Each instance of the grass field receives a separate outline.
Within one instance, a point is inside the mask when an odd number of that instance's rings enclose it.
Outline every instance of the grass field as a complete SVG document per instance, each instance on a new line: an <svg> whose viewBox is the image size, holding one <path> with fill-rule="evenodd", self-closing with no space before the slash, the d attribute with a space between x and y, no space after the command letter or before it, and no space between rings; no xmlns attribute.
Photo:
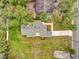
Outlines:
<svg viewBox="0 0 79 59"><path fill-rule="evenodd" d="M71 37L57 37L45 38L43 39L39 37L31 38L23 37L18 34L21 34L17 31L14 30L16 29L12 29L13 32L10 31L9 44L9 58L7 59L56 59L53 55L54 51L57 50L65 50L65 49L68 45L70 48L71 44L71 40L70 42Z"/></svg>
<svg viewBox="0 0 79 59"><path fill-rule="evenodd" d="M9 34L9 53L8 57L9 55L8 59L56 59L53 55L54 51L57 50L65 50L66 47L71 47L71 37L65 36L66 37L61 36L63 37L59 36L61 37L54 37L46 38L42 39L41 37L29 38L19 35L21 34L19 28L12 28L14 29L10 29Z"/></svg>
<svg viewBox="0 0 79 59"><path fill-rule="evenodd" d="M53 23L54 27L53 25L53 30L57 30L60 31L65 30L69 30L71 29L63 28L63 26L59 23Z"/></svg>

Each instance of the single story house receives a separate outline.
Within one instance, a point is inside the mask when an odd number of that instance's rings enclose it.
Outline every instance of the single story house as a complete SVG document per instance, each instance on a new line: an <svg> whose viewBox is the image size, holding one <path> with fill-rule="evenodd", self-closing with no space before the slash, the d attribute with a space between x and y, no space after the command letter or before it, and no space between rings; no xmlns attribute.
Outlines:
<svg viewBox="0 0 79 59"><path fill-rule="evenodd" d="M39 20L35 20L33 23L26 25L22 24L21 27L21 33L22 35L26 35L28 37L34 37L38 36L43 37L51 37L52 36L52 32L51 28L52 30L51 26L53 25L49 24L47 25L43 23Z"/></svg>

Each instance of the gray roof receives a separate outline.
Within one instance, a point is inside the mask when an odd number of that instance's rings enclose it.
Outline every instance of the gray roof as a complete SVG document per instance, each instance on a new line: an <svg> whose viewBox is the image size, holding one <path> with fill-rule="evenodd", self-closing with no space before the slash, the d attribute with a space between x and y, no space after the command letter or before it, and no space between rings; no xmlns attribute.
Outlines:
<svg viewBox="0 0 79 59"><path fill-rule="evenodd" d="M53 11L53 8L54 10L56 6L55 5L56 1L55 3L55 0L36 0L36 13L39 14L39 13L44 11L45 12L49 12Z"/></svg>
<svg viewBox="0 0 79 59"><path fill-rule="evenodd" d="M43 25L41 21L38 20L34 21L34 23L30 25L23 25L25 24L21 25L21 34L23 35L27 35L29 37L35 37L37 30L40 34L40 37L48 37L52 36L52 32L51 31L47 31L47 27L44 25Z"/></svg>

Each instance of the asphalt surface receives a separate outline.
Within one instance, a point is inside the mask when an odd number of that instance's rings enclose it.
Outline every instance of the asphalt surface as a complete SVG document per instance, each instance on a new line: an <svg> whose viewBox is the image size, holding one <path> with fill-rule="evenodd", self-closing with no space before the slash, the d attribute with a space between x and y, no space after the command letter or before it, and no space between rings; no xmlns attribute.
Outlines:
<svg viewBox="0 0 79 59"><path fill-rule="evenodd" d="M76 24L78 28L77 30L73 32L73 41L74 39L73 44L73 48L75 49L76 53L75 58L73 59L79 59L79 16L76 18L75 17L74 24ZM79 10L79 0L77 0L75 7L76 8L77 6L78 10ZM76 11L78 15L79 15L79 12L79 11L78 11Z"/></svg>

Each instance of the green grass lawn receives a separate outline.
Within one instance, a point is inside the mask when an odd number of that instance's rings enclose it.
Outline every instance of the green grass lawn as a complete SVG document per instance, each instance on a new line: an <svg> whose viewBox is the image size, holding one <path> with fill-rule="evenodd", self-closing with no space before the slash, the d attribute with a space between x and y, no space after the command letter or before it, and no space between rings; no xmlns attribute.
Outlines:
<svg viewBox="0 0 79 59"><path fill-rule="evenodd" d="M18 34L20 34L19 31L14 31L17 29L13 29L10 31L9 44L9 58L7 59L56 59L53 55L54 51L57 50L66 50L64 49L68 46L71 47L71 40L70 42L71 37L53 37L42 39L39 37L31 38L23 37L20 35Z"/></svg>
<svg viewBox="0 0 79 59"><path fill-rule="evenodd" d="M64 30L68 30L70 29L64 28L63 27L60 23L53 23L53 30L58 30L59 31Z"/></svg>
<svg viewBox="0 0 79 59"><path fill-rule="evenodd" d="M56 23L52 25L55 25L53 26L53 30L64 30L60 24Z"/></svg>

